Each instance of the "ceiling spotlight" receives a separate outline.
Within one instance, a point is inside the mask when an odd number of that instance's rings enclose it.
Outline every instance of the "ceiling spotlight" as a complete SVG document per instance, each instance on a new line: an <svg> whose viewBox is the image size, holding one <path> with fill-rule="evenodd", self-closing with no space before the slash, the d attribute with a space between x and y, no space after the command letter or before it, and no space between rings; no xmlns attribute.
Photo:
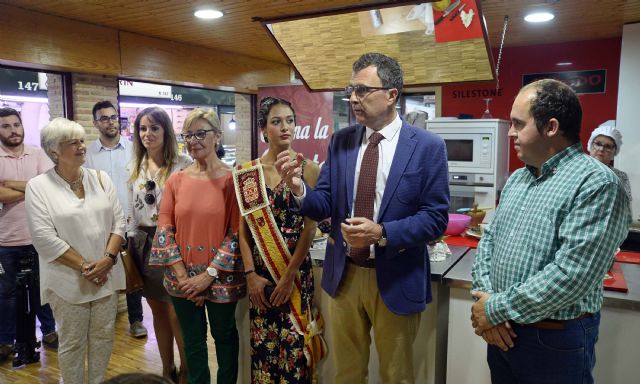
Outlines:
<svg viewBox="0 0 640 384"><path fill-rule="evenodd" d="M201 9L203 10L198 10L194 12L194 16L201 19L215 19L219 18L223 16L223 14L221 11L210 9Z"/></svg>
<svg viewBox="0 0 640 384"><path fill-rule="evenodd" d="M546 12L535 12L533 13L527 14L524 18L524 20L528 22L535 23L546 22L551 20L555 17L552 13Z"/></svg>

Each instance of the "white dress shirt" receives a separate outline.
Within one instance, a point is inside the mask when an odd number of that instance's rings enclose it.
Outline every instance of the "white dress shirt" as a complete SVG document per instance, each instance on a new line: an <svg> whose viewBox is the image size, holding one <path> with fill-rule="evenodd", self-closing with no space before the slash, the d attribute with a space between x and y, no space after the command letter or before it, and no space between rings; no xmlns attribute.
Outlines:
<svg viewBox="0 0 640 384"><path fill-rule="evenodd" d="M387 181L399 139L399 132L402 126L402 121L397 113L395 119L389 124L378 131L384 137L379 143L379 156L376 181L376 194L374 202L373 222L378 222L378 215ZM362 160L371 135L375 132L372 128L366 127L358 154L355 172L353 199L351 206L352 208L350 215L354 216L355 201L357 197L357 190ZM303 183L303 192L302 196L293 196L296 203L301 206L306 194L306 185ZM375 245L370 245L371 253L370 258L375 258ZM340 225L333 222L332 225Z"/></svg>
<svg viewBox="0 0 640 384"><path fill-rule="evenodd" d="M388 125L377 131L385 137L378 143L379 155L376 182L376 194L374 202L373 222L377 222L378 215L387 180L390 172L392 163L398 142L399 138L399 132L402 125L402 121L396 113L396 118ZM362 142L359 151L355 171L354 185L351 218L354 214L355 202L357 198L357 190L362 160L366 149L369 143L369 138L375 131L366 126L365 134L362 139Z"/></svg>
<svg viewBox="0 0 640 384"><path fill-rule="evenodd" d="M84 199L78 198L66 182L53 169L30 180L25 191L25 198L28 222L34 246L39 254L40 264L40 292L42 304L49 303L52 293L72 304L81 304L105 297L125 288L125 276L121 261L117 263L108 274L108 281L100 288L84 278L77 269L70 268L55 260L72 247L89 263L103 258L109 237L113 233L124 238L125 224L123 211L118 201L113 183L106 174L102 173L101 178L104 189L100 184L95 170L83 168L83 185L85 193Z"/></svg>
<svg viewBox="0 0 640 384"><path fill-rule="evenodd" d="M127 170L127 166L131 160L133 152L133 143L121 135L118 144L112 148L104 147L99 139L87 147L85 167L104 171L111 179L115 186L120 204L123 209L127 209L128 205L128 190L127 183L129 175Z"/></svg>

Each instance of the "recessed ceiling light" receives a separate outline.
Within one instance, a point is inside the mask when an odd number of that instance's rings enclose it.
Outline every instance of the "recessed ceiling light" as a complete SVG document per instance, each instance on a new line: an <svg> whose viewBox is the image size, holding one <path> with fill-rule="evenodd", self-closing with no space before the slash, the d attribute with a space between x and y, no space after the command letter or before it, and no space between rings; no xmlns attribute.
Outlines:
<svg viewBox="0 0 640 384"><path fill-rule="evenodd" d="M194 12L194 16L198 18L205 19L215 19L219 18L223 16L223 14L221 11L210 9L201 9L203 10L198 10Z"/></svg>
<svg viewBox="0 0 640 384"><path fill-rule="evenodd" d="M560 66L569 66L573 64L572 62L559 62L555 65Z"/></svg>
<svg viewBox="0 0 640 384"><path fill-rule="evenodd" d="M551 13L547 12L534 12L536 13L531 13L526 15L524 19L528 22L535 23L544 22L552 20L555 16Z"/></svg>

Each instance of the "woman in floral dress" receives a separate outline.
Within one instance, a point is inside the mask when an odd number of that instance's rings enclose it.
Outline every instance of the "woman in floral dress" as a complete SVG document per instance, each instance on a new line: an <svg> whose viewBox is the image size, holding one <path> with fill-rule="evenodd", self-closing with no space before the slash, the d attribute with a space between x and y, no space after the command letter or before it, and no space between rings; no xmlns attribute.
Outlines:
<svg viewBox="0 0 640 384"><path fill-rule="evenodd" d="M288 188L278 175L273 165L279 152L289 150L295 156L291 146L294 134L295 120L295 113L289 101L270 97L261 100L258 118L258 124L265 140L269 145L269 150L260 159L272 214L291 255L282 277L276 282L264 262L246 222L242 220L239 239L251 303L250 315L251 367L252 383L311 383L312 372L304 352L304 335L297 331L289 315L288 307L294 288L296 277L299 277L302 308L302 313L306 313L308 308L313 302L314 287L311 261L309 251L316 228L316 223L295 213L290 210L292 196ZM303 168L303 177L309 186L315 186L320 169L313 161L305 161ZM272 291L269 298L265 293L265 286L270 286L266 292Z"/></svg>

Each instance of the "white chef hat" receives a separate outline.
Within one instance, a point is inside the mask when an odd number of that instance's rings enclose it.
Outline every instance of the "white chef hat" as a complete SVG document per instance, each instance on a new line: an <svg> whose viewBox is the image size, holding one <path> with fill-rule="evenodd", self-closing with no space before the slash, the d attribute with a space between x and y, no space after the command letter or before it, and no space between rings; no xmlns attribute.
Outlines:
<svg viewBox="0 0 640 384"><path fill-rule="evenodd" d="M609 120L599 125L592 133L588 141L588 147L586 148L590 149L592 143L595 138L601 135L609 137L615 142L616 147L615 151L614 156L618 155L619 152L622 145L622 135L619 130L616 129L616 120Z"/></svg>

